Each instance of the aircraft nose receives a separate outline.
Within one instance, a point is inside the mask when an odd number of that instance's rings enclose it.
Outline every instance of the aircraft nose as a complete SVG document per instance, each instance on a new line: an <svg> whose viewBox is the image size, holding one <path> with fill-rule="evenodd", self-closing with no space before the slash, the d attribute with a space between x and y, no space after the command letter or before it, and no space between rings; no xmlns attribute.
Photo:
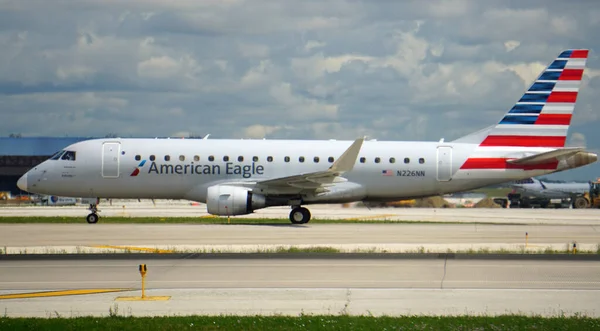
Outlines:
<svg viewBox="0 0 600 331"><path fill-rule="evenodd" d="M28 188L27 183L28 185L27 180L28 175L27 173L18 179L17 184L18 188L24 191L27 191Z"/></svg>

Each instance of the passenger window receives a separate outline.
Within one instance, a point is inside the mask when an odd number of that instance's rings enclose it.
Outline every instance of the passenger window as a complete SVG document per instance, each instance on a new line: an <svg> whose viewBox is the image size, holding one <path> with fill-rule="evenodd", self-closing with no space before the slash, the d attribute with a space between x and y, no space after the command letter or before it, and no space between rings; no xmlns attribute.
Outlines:
<svg viewBox="0 0 600 331"><path fill-rule="evenodd" d="M419 161L420 164L424 164L425 162L424 158L420 158Z"/></svg>
<svg viewBox="0 0 600 331"><path fill-rule="evenodd" d="M273 157L272 156L268 156L267 159L268 162L272 162L273 161Z"/></svg>
<svg viewBox="0 0 600 331"><path fill-rule="evenodd" d="M208 157L208 160L211 162L215 161L214 160L214 155L213 157L212 155Z"/></svg>
<svg viewBox="0 0 600 331"><path fill-rule="evenodd" d="M198 162L200 159L201 158L197 155L194 156L194 161Z"/></svg>
<svg viewBox="0 0 600 331"><path fill-rule="evenodd" d="M75 161L76 156L74 151L67 151L62 155L61 160Z"/></svg>
<svg viewBox="0 0 600 331"><path fill-rule="evenodd" d="M331 163L335 162L334 161L334 157L329 156L331 157L328 158L328 162Z"/></svg>
<svg viewBox="0 0 600 331"><path fill-rule="evenodd" d="M150 155L149 159L151 160L149 161L155 161L155 155Z"/></svg>
<svg viewBox="0 0 600 331"><path fill-rule="evenodd" d="M224 162L228 162L229 161L229 157L228 156L224 156L223 159Z"/></svg>
<svg viewBox="0 0 600 331"><path fill-rule="evenodd" d="M185 161L185 156L184 155L180 155L179 158L180 161Z"/></svg>
<svg viewBox="0 0 600 331"><path fill-rule="evenodd" d="M404 158L404 163L407 164L411 161L410 160L409 158Z"/></svg>
<svg viewBox="0 0 600 331"><path fill-rule="evenodd" d="M140 161L141 160L141 156L140 155L136 155L135 158L136 161Z"/></svg>
<svg viewBox="0 0 600 331"><path fill-rule="evenodd" d="M254 162L258 162L259 158L257 156L253 156L253 160Z"/></svg>
<svg viewBox="0 0 600 331"><path fill-rule="evenodd" d="M237 162L243 162L244 161L244 157L242 156L238 156L237 160L239 161Z"/></svg>
<svg viewBox="0 0 600 331"><path fill-rule="evenodd" d="M286 162L290 162L290 157L289 156L285 156L284 161Z"/></svg>
<svg viewBox="0 0 600 331"><path fill-rule="evenodd" d="M169 155L165 155L164 158L165 161L170 161L170 156Z"/></svg>
<svg viewBox="0 0 600 331"><path fill-rule="evenodd" d="M319 157L315 156L313 160L314 160L315 163L319 163L320 160Z"/></svg>
<svg viewBox="0 0 600 331"><path fill-rule="evenodd" d="M377 157L374 159L375 163L380 163L380 159L381 158Z"/></svg>
<svg viewBox="0 0 600 331"><path fill-rule="evenodd" d="M389 163L393 163L391 164L395 163L395 159L396 158L392 157L389 159Z"/></svg>
<svg viewBox="0 0 600 331"><path fill-rule="evenodd" d="M360 159L360 163L365 163L366 162L366 158L365 157L361 157Z"/></svg>
<svg viewBox="0 0 600 331"><path fill-rule="evenodd" d="M299 162L302 163L305 161L305 158L302 156L299 157Z"/></svg>

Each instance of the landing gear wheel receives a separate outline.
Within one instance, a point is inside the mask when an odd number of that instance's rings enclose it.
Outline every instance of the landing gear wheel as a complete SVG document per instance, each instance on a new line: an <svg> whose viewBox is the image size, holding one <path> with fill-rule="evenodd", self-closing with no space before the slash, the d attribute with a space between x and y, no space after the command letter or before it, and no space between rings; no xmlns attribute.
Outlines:
<svg viewBox="0 0 600 331"><path fill-rule="evenodd" d="M292 209L289 216L290 220L293 224L304 224L309 222L311 217L310 211L307 209L303 207L297 207Z"/></svg>
<svg viewBox="0 0 600 331"><path fill-rule="evenodd" d="M91 213L86 217L86 221L90 224L94 224L98 222L99 218L99 216L95 213Z"/></svg>

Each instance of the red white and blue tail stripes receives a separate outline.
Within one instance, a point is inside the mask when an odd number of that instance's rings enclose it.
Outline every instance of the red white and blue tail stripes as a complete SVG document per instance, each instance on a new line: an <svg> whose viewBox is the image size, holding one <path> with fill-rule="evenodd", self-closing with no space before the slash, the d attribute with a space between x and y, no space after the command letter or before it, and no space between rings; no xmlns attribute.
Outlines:
<svg viewBox="0 0 600 331"><path fill-rule="evenodd" d="M460 169L527 169L506 163L507 157L515 152L526 152L537 153L564 147L568 130L576 101L588 54L588 50L578 49L570 49L562 52L541 74L514 106L509 110L498 124L490 130L487 137L481 142L474 154L463 165ZM551 170L556 164L542 164L530 170L542 169Z"/></svg>
<svg viewBox="0 0 600 331"><path fill-rule="evenodd" d="M589 50L568 50L561 53L557 59L552 62L531 86L528 90L506 115L481 144L482 146L560 147L564 147L568 127L570 123L585 65Z"/></svg>

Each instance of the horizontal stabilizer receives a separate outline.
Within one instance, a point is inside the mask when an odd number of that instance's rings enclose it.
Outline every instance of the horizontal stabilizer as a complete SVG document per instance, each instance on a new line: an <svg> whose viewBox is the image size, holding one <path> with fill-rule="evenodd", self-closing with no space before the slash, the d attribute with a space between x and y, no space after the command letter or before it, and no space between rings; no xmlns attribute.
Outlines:
<svg viewBox="0 0 600 331"><path fill-rule="evenodd" d="M584 152L584 148L563 148L530 156L522 158L510 160L507 161L508 163L518 165L535 165L548 163L562 160L570 157L580 152Z"/></svg>

